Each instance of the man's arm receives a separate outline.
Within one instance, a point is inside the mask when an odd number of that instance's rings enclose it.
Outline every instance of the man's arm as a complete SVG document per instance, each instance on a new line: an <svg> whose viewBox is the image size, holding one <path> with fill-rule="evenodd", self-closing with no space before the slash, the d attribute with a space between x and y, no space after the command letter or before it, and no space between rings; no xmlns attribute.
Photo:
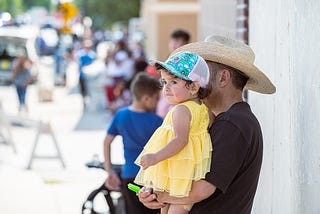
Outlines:
<svg viewBox="0 0 320 214"><path fill-rule="evenodd" d="M215 191L216 190L216 186L204 180L201 180L193 182L191 191L190 192L188 197L181 197L183 198L170 196L167 192L156 192L157 198L157 200L161 203L183 204L191 204L199 202L207 198L212 195Z"/></svg>

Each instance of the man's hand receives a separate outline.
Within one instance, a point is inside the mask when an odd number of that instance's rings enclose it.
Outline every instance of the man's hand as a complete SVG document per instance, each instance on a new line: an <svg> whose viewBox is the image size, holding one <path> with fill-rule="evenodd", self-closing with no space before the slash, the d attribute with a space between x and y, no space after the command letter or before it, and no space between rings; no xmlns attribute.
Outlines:
<svg viewBox="0 0 320 214"><path fill-rule="evenodd" d="M105 182L105 186L109 189L111 190L120 191L120 187L121 183L120 179L116 173L114 172L109 172L108 176Z"/></svg>
<svg viewBox="0 0 320 214"><path fill-rule="evenodd" d="M156 191L157 200L158 202L163 203L168 203L170 199L169 193L164 191L161 192L161 191L157 192Z"/></svg>
<svg viewBox="0 0 320 214"><path fill-rule="evenodd" d="M150 209L158 209L162 208L166 206L166 204L158 202L157 200L157 196L153 193L151 188L143 187L138 194L139 200L145 206L149 208Z"/></svg>
<svg viewBox="0 0 320 214"><path fill-rule="evenodd" d="M154 165L158 163L157 156L157 155L153 153L153 155L151 152L150 154L146 154L141 157L140 163L141 165L143 170L147 169L149 167Z"/></svg>

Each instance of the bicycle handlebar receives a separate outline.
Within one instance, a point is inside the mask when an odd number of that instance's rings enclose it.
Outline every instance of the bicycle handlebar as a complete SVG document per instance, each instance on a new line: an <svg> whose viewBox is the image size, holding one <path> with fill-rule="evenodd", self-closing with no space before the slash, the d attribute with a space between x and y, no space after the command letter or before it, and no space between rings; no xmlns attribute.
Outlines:
<svg viewBox="0 0 320 214"><path fill-rule="evenodd" d="M87 162L85 165L89 168L93 168L104 169L103 162L99 161L89 161L91 162Z"/></svg>
<svg viewBox="0 0 320 214"><path fill-rule="evenodd" d="M104 163L100 161L89 161L91 162L87 162L85 165L89 168L93 168L102 169L104 170L104 165L103 165ZM112 164L112 167L117 174L120 174L121 169L122 165L120 164Z"/></svg>

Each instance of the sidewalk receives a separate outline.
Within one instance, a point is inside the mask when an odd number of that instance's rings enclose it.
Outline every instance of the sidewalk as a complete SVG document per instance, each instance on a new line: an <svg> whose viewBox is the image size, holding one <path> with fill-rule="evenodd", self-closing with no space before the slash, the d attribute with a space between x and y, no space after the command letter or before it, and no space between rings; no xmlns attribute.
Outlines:
<svg viewBox="0 0 320 214"><path fill-rule="evenodd" d="M29 117L36 120L40 120L50 122L56 136L63 159L66 165L65 170L61 165L60 161L55 159L34 159L31 171L26 169L30 157L32 148L36 133L34 129L14 126L12 130L13 139L18 152L15 154L10 146L0 143L0 213L8 214L29 213L36 214L40 213L53 214L75 214L80 213L82 203L90 192L104 181L106 174L104 171L95 169L87 169L84 164L91 159L96 154L103 160L103 140L108 123L105 111L83 113L81 96L78 94L69 94L67 89L63 88L56 88L54 91L53 102L39 103L37 97L37 90L36 86L31 86L28 94L27 101L29 105ZM17 114L17 104L15 91L13 87L0 87L0 98L2 101L5 112L13 115ZM40 139L36 152L38 155L56 155L52 139L44 135ZM116 163L123 162L121 139L112 145L112 161Z"/></svg>

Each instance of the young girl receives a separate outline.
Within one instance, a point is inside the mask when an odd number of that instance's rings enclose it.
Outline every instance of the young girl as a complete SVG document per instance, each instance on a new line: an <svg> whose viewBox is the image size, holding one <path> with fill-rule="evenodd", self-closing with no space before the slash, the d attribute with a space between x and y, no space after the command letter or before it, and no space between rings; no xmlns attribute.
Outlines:
<svg viewBox="0 0 320 214"><path fill-rule="evenodd" d="M12 80L14 85L15 85L19 101L19 111L20 113L23 109L24 107L27 112L27 108L25 100L28 85L32 82L32 78L29 70L30 64L30 62L25 55L22 55L17 58L16 63L13 68L12 71Z"/></svg>
<svg viewBox="0 0 320 214"><path fill-rule="evenodd" d="M155 67L161 74L161 80L163 84L163 93L168 102L175 105L167 114L162 125L154 133L135 162L141 168L135 180L135 183L146 186L150 186L156 191L167 191L171 196L180 197L187 197L191 189L192 182L204 178L210 167L212 147L209 134L207 130L210 122L208 109L201 101L210 94L210 90L206 88L209 80L209 70L207 65L203 58L196 54L191 52L180 52L170 57L166 62L155 61ZM192 205L181 205L171 204L162 209L161 213L188 213Z"/></svg>

